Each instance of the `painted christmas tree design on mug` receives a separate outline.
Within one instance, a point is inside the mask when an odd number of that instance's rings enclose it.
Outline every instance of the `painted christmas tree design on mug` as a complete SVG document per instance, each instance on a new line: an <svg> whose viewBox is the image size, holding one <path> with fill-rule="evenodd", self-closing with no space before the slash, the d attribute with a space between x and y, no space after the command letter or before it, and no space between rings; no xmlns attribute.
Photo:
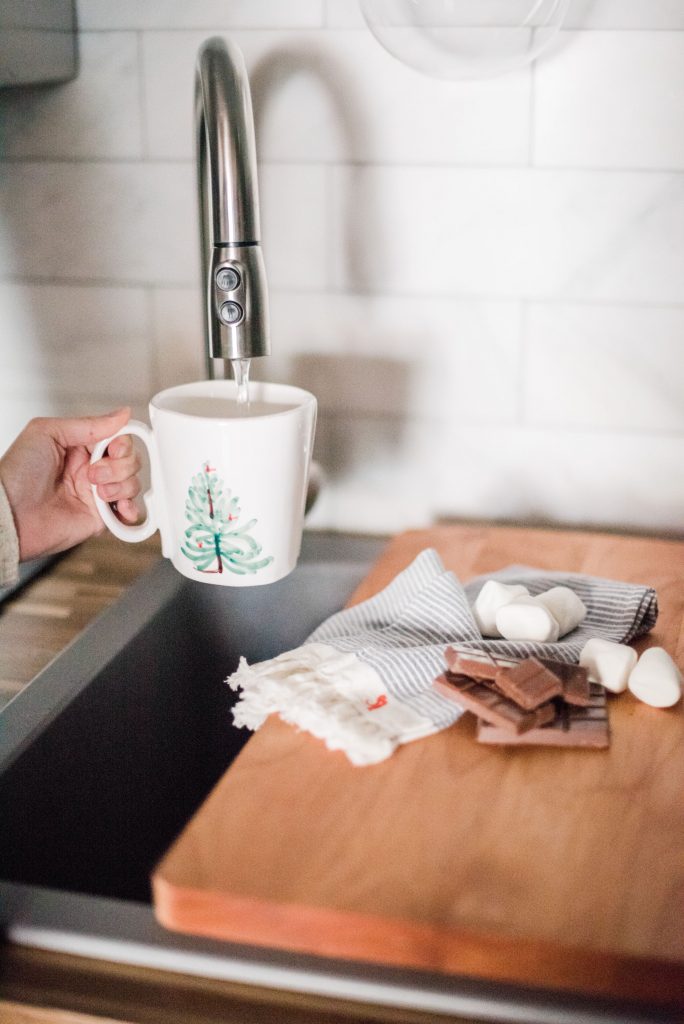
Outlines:
<svg viewBox="0 0 684 1024"><path fill-rule="evenodd" d="M190 525L185 530L185 542L181 547L182 553L194 564L197 571L205 573L222 573L226 571L242 575L254 573L268 565L274 560L271 556L260 558L262 548L248 533L257 522L254 518L241 527L236 525L241 513L238 497L232 497L229 489L224 490L224 483L207 461L199 473L193 477L188 491L185 507L185 515Z"/></svg>

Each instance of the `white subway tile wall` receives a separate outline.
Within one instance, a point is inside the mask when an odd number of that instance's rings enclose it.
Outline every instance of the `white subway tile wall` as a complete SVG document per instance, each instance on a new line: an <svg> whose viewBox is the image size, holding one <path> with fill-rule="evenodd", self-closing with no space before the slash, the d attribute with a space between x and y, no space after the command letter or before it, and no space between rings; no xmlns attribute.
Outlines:
<svg viewBox="0 0 684 1024"><path fill-rule="evenodd" d="M684 132L676 130L672 122L674 97L684 95L684 32L600 32L584 31L563 33L570 43L547 61L540 61L535 79L535 163L543 166L589 168L631 168L661 170L684 170Z"/></svg>
<svg viewBox="0 0 684 1024"><path fill-rule="evenodd" d="M684 308L647 306L531 304L529 310L523 404L526 422L534 426L684 434L684 406L681 377L684 337Z"/></svg>
<svg viewBox="0 0 684 1024"><path fill-rule="evenodd" d="M81 71L76 81L52 90L0 90L0 450L32 415L83 413L130 402L139 416L153 391L204 374L192 123L194 62L200 42L214 33L229 35L243 49L251 79L257 127L264 250L271 290L273 355L254 368L254 377L298 383L315 391L321 406L316 451L327 481L310 525L386 533L448 517L598 525L684 533L684 23L682 0L573 0L559 42L533 68L482 81L446 82L420 75L386 53L369 32L355 0L79 0Z"/></svg>
<svg viewBox="0 0 684 1024"><path fill-rule="evenodd" d="M155 384L153 363L148 342L149 318L145 291L141 288L87 286L65 287L49 284L0 284L0 303L3 313L3 343L0 347L0 377L5 394L32 399L36 391L54 398L97 400L116 405L124 396L127 402L145 401ZM125 397L121 392L122 370L130 381Z"/></svg>
<svg viewBox="0 0 684 1024"><path fill-rule="evenodd" d="M365 166L334 168L332 199L334 279L336 288L379 292L485 296L677 303L684 293L684 175L659 173L563 171L522 168L508 169Z"/></svg>

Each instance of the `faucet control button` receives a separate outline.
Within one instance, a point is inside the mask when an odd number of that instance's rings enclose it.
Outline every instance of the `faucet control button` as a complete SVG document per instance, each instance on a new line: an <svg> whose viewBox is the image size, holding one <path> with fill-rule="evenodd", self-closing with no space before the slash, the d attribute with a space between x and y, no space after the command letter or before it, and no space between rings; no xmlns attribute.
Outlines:
<svg viewBox="0 0 684 1024"><path fill-rule="evenodd" d="M216 284L219 289L225 291L233 291L238 288L240 281L240 275L233 267L225 267L218 270L215 277Z"/></svg>
<svg viewBox="0 0 684 1024"><path fill-rule="evenodd" d="M221 304L219 312L221 320L228 325L234 325L240 322L243 317L243 310L238 302L228 301Z"/></svg>

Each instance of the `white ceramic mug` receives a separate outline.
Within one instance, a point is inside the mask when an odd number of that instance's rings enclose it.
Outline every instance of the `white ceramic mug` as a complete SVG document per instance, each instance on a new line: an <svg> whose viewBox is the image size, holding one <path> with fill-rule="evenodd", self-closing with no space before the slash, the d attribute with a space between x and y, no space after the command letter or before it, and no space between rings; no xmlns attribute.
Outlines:
<svg viewBox="0 0 684 1024"><path fill-rule="evenodd" d="M292 386L251 382L249 410L237 403L237 389L234 381L218 380L187 384L165 390L151 398L149 409L151 427L133 419L118 433L139 436L149 452L152 485L143 498L148 517L141 525L124 525L93 489L97 508L107 528L122 541L138 542L160 530L163 553L185 577L214 585L247 586L271 583L287 575L295 567L299 554L316 417L316 399L310 393ZM93 451L91 463L102 457L113 437L100 442Z"/></svg>

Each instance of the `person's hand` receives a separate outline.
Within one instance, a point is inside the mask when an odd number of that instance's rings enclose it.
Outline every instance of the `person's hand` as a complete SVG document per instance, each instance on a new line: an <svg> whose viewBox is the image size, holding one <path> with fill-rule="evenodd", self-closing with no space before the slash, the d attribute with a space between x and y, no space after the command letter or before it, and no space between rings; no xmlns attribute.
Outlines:
<svg viewBox="0 0 684 1024"><path fill-rule="evenodd" d="M62 551L102 531L104 527L95 505L90 484L96 484L99 497L109 503L116 503L115 512L123 522L134 523L139 514L133 500L141 489L137 474L141 466L129 435L113 439L105 456L91 467L90 456L96 443L113 434L128 422L130 410L125 408L103 416L65 419L41 418L31 420L0 460L0 477L13 513L19 540L20 560L25 560L44 554Z"/></svg>

